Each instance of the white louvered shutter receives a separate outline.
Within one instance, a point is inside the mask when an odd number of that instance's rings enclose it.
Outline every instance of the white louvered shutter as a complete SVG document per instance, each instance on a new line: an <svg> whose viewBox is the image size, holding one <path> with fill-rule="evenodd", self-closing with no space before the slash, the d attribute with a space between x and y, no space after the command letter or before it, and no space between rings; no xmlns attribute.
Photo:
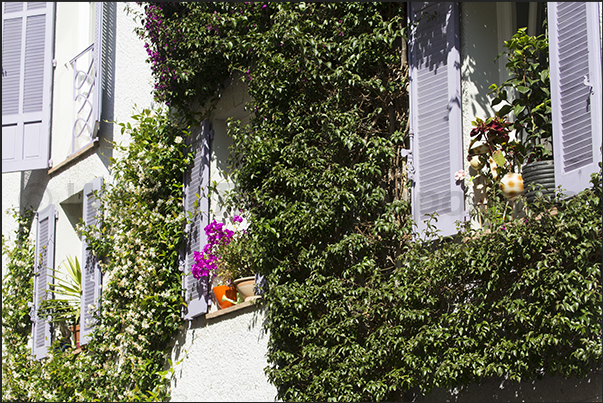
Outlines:
<svg viewBox="0 0 603 403"><path fill-rule="evenodd" d="M553 142L556 186L561 185L567 195L571 196L589 187L590 175L599 171L598 164L601 160L602 130L602 97L600 19L599 2L561 2L548 4L548 19L552 110L553 120Z"/></svg>
<svg viewBox="0 0 603 403"><path fill-rule="evenodd" d="M94 55L95 74L94 97L93 106L94 104L94 113L95 125L92 137L96 135L100 126L102 109L102 61L103 39L103 23L104 15L103 17L104 7L103 2L95 2L95 32Z"/></svg>
<svg viewBox="0 0 603 403"><path fill-rule="evenodd" d="M206 313L210 304L209 291L210 278L204 277L195 280L191 272L193 261L193 251L201 251L207 242L207 238L204 229L209 224L209 201L208 194L210 159L210 143L211 131L209 121L205 120L202 124L200 130L193 131L190 139L191 143L190 152L193 156L193 163L185 174L184 195L184 208L187 213L199 212L187 228L187 239L184 254L183 283L184 300L186 305L183 310L183 318L189 320Z"/></svg>
<svg viewBox="0 0 603 403"><path fill-rule="evenodd" d="M37 313L41 301L50 298L48 288L48 284L52 283L52 276L54 269L55 237L55 232L57 213L54 205L51 205L42 211L37 213L36 217L37 221L35 252L34 288L33 293L33 308L31 313L32 327L32 354L35 359L40 359L45 357L52 342L51 335L51 325L49 320L38 318Z"/></svg>
<svg viewBox="0 0 603 403"><path fill-rule="evenodd" d="M28 170L45 169L49 167L50 145L50 114L52 82L52 69L54 22L54 3L44 3L2 2L2 173Z"/></svg>
<svg viewBox="0 0 603 403"><path fill-rule="evenodd" d="M419 3L411 2L409 14L412 23L418 22L418 26L412 29L409 44L410 76L410 95L411 131L414 135L413 154L415 172L412 187L412 207L414 220L417 225L417 235L421 236L426 227L424 221L428 219L428 215L437 212L437 222L432 222L444 237L456 233L456 222L464 219L464 193L454 178L454 173L463 168L459 36L459 16L457 3Z"/></svg>
<svg viewBox="0 0 603 403"><path fill-rule="evenodd" d="M82 289L80 313L80 345L84 345L88 343L89 339L95 325L95 320L89 309L91 305L97 310L100 308L100 301L102 281L101 271L98 259L88 248L88 243L83 238L82 253L82 280L81 278ZM83 205L83 220L86 225L100 227L99 212L99 202L98 198L102 189L102 185L103 181L102 177L97 177L91 182L85 185L83 191L84 196Z"/></svg>

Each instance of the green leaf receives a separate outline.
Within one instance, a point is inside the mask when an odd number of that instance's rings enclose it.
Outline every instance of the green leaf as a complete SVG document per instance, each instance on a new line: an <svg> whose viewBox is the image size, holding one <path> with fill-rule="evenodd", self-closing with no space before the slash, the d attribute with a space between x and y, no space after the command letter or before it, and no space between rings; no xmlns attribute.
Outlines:
<svg viewBox="0 0 603 403"><path fill-rule="evenodd" d="M492 155L493 160L494 160L499 167L503 167L506 161L502 151L500 150L496 150Z"/></svg>

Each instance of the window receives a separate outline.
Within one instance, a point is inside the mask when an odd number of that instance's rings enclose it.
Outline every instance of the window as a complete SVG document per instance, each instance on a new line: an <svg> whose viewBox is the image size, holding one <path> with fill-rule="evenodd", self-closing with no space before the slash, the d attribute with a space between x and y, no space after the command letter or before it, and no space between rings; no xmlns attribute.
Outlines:
<svg viewBox="0 0 603 403"><path fill-rule="evenodd" d="M62 238L57 234L65 234L64 230L57 231L59 215L55 205L50 205L36 214L36 226L34 286L32 310L30 314L32 322L32 355L36 360L45 357L52 342L52 328L50 320L36 317L41 300L52 297L48 291L48 284L52 283L55 275L55 257L57 253L57 249L72 250L67 243L71 243L66 234L61 245ZM100 267L96 258L87 248L88 244L83 240L80 260L82 271L82 293L80 301L80 346L87 343L94 326L94 321L89 309L90 305L99 309L102 280ZM103 179L99 177L85 185L83 191L64 201L61 205L65 217L74 226L81 218L86 225L99 225L98 216L99 211L97 197L102 188Z"/></svg>
<svg viewBox="0 0 603 403"><path fill-rule="evenodd" d="M102 57L103 2L87 3L3 2L2 7L2 89L2 173L52 168L51 147L51 135L62 144L52 144L53 159L63 160L76 155L96 142L101 117L102 83L101 61ZM71 75L54 74L58 64L58 69L71 68ZM74 21L73 26L64 24L65 20ZM75 48L66 56L65 49ZM60 22L55 28L55 14ZM57 51L55 54L55 30L57 41ZM56 110L53 116L52 104Z"/></svg>
<svg viewBox="0 0 603 403"><path fill-rule="evenodd" d="M457 3L410 3L409 15L412 22L420 22L411 32L409 47L410 75L410 128L412 140L409 164L413 166L412 177L412 206L418 234L426 228L424 222L432 212L438 212L438 221L432 223L444 236L456 233L455 221L464 220L464 194L453 178L454 173L462 164L462 152L459 50L459 16ZM547 3L553 125L553 142L556 185L565 189L569 196L589 187L590 174L599 171L598 164L601 160L602 129L601 116L601 70L600 3ZM508 32L509 24L500 20L512 11L514 28L525 24L533 34L538 34L544 17L544 3L498 3L498 37L510 38L514 32ZM498 65L502 82L507 76L503 64Z"/></svg>

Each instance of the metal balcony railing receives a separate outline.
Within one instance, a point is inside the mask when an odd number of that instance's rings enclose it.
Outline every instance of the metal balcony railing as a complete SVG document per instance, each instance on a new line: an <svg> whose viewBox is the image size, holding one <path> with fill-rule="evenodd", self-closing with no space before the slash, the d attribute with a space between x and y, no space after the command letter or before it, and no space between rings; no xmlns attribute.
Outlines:
<svg viewBox="0 0 603 403"><path fill-rule="evenodd" d="M89 145L95 141L99 123L97 118L100 106L97 91L101 91L97 86L98 81L97 78L97 63L95 63L95 44L92 44L70 61L73 71L73 93L74 119L72 129L72 140L70 156Z"/></svg>

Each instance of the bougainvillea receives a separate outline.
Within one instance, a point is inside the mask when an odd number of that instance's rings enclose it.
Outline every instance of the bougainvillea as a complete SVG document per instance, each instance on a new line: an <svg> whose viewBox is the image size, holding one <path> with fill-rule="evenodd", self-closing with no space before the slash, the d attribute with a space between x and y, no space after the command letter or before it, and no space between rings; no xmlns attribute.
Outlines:
<svg viewBox="0 0 603 403"><path fill-rule="evenodd" d="M194 261L191 270L194 277L197 278L210 275L217 276L218 267L220 258L218 249L223 248L229 245L236 232L225 227L224 223L218 223L215 219L203 229L207 236L207 244L203 247L202 251L193 251ZM242 222L242 217L236 214L232 220L233 224Z"/></svg>

